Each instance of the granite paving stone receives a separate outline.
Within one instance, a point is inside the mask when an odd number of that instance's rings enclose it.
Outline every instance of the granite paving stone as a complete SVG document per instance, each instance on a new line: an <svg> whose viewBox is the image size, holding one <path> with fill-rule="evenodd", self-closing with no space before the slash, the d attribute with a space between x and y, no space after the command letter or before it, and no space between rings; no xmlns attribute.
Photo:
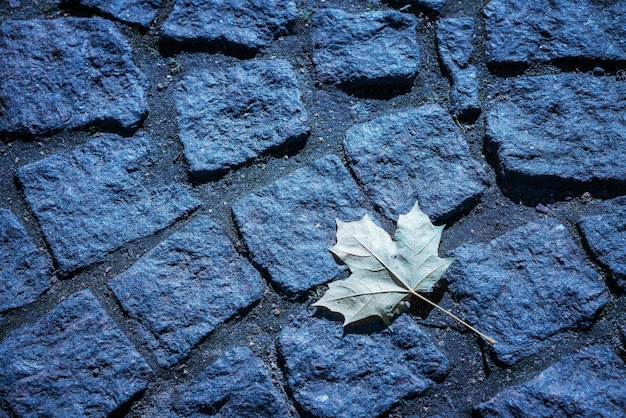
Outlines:
<svg viewBox="0 0 626 418"><path fill-rule="evenodd" d="M621 359L606 345L601 344L581 349L579 353L565 357L545 370L537 377L523 384L508 388L499 393L490 400L478 405L476 409L477 415L484 418L495 417L529 416L536 417L621 417L626 409L626 367Z"/></svg>
<svg viewBox="0 0 626 418"><path fill-rule="evenodd" d="M112 22L97 18L60 18L48 20L6 20L0 24L0 127L0 133L11 135L38 135L66 129L77 129L94 126L113 131L132 131L138 127L148 111L146 97L147 80L142 71L135 66L131 58L132 51L125 39Z"/></svg>
<svg viewBox="0 0 626 418"><path fill-rule="evenodd" d="M582 235L593 257L606 269L610 272L611 279L616 288L622 291L626 291L626 197L621 197L603 203L606 213L598 215L582 217L578 223Z"/></svg>
<svg viewBox="0 0 626 418"><path fill-rule="evenodd" d="M16 216L8 209L0 208L0 314L35 301L41 294L47 291L54 276L51 262L35 245Z"/></svg>
<svg viewBox="0 0 626 418"><path fill-rule="evenodd" d="M322 9L315 12L312 21L313 57L317 79L322 82L353 88L384 85L410 86L417 74L420 61L419 48L416 38L417 19L413 16L395 11L375 11L360 13L351 13L336 9Z"/></svg>
<svg viewBox="0 0 626 418"><path fill-rule="evenodd" d="M577 190L581 193L590 189L602 194L602 189L607 189L606 194L620 195L626 190L626 167L623 163L626 159L626 120L623 116L623 111L626 106L626 83L612 78L578 74L559 74L543 76L523 77L501 82L500 99L487 114L486 149L496 157L503 186L529 185L538 190L547 189L547 193L557 196L570 190ZM520 188L523 194L527 194L528 190Z"/></svg>
<svg viewBox="0 0 626 418"><path fill-rule="evenodd" d="M450 105L452 113L463 119L474 119L479 115L481 108L479 97L479 85L476 68L470 64L473 51L473 40L475 28L474 18L442 18L437 21L436 37L439 55L445 70L452 80Z"/></svg>
<svg viewBox="0 0 626 418"><path fill-rule="evenodd" d="M480 164L470 156L469 148L450 116L441 106L434 104L389 114L364 123L354 125L347 131L344 142L346 157L352 171L365 192L385 216L395 221L399 214L407 213L418 199L423 211L437 222L452 217L469 208L477 201L486 187L486 175Z"/></svg>
<svg viewBox="0 0 626 418"><path fill-rule="evenodd" d="M492 0L482 9L485 19L486 41L486 59L488 65L500 65L527 66L530 62L571 61L591 60L612 61L626 61L626 5L622 2L597 2L586 0L555 0L548 3L542 0Z"/></svg>
<svg viewBox="0 0 626 418"><path fill-rule="evenodd" d="M337 262L328 250L334 243L336 232L336 218L346 221L354 221L364 216L365 199L338 157L328 155L237 201L232 207L234 219L254 263L267 272L272 283L279 288L281 293L290 298L298 298L314 286L327 282L346 272L348 267Z"/></svg>
<svg viewBox="0 0 626 418"><path fill-rule="evenodd" d="M79 6L83 7L89 10L93 10L127 23L136 24L147 28L157 15L161 2L157 0L61 0L61 4L74 7Z"/></svg>
<svg viewBox="0 0 626 418"><path fill-rule="evenodd" d="M308 136L310 131L307 113L302 102L297 79L291 65L286 60L257 60L219 71L207 70L194 72L184 77L176 93L180 139L183 143L190 173L194 176L214 175L243 164L270 150L300 143Z"/></svg>
<svg viewBox="0 0 626 418"><path fill-rule="evenodd" d="M0 390L13 415L23 417L59 417L106 416L120 407L144 390L153 377L151 369L89 290L83 290L72 295L34 324L19 328L4 338L0 346Z"/></svg>
<svg viewBox="0 0 626 418"><path fill-rule="evenodd" d="M524 358L537 354L551 343L553 337L564 331L584 329L592 324L597 313L607 303L606 286L586 260L581 249L577 246L567 229L555 219L545 219L533 222L506 233L487 243L461 245L452 252L457 258L443 277L450 283L449 290L454 300L459 302L462 317L470 324L480 325L481 331L495 339L496 343L491 349L497 361L506 365L512 365Z"/></svg>
<svg viewBox="0 0 626 418"><path fill-rule="evenodd" d="M233 244L217 224L205 216L200 216L159 244L128 269L111 281L109 285L122 308L133 320L147 344L147 348L155 355L159 364L168 367L188 356L191 350L218 325L250 306L261 298L264 288L262 277L235 249Z"/></svg>
<svg viewBox="0 0 626 418"><path fill-rule="evenodd" d="M187 189L177 184L160 186L147 184L146 167L154 162L148 140L142 135L126 138L111 134L106 134L68 152L57 154L19 168L16 175L23 189L26 200L36 217L50 247L57 266L57 273L64 276L100 260L108 253L133 240L151 235L169 225L198 206L199 202L191 197Z"/></svg>
<svg viewBox="0 0 626 418"><path fill-rule="evenodd" d="M262 48L267 47L276 38L290 33L299 15L294 0L176 0L173 10L163 25L161 33L161 41L164 45L178 49L203 47L214 48L223 47L228 54L237 51L250 52L256 52Z"/></svg>
<svg viewBox="0 0 626 418"><path fill-rule="evenodd" d="M269 374L262 363L247 347L237 347L227 351L215 362L197 376L191 384L178 388L172 396L172 406L175 416L184 417L263 418L286 418L292 416L285 402L278 391L273 385Z"/></svg>
<svg viewBox="0 0 626 418"><path fill-rule="evenodd" d="M369 334L344 332L341 321L331 320L305 311L279 333L278 350L283 359L287 384L295 400L305 413L317 417L371 417L383 414L396 403L405 398L420 395L447 375L449 368L448 360L431 341L427 333L406 314L396 319L391 328Z"/></svg>

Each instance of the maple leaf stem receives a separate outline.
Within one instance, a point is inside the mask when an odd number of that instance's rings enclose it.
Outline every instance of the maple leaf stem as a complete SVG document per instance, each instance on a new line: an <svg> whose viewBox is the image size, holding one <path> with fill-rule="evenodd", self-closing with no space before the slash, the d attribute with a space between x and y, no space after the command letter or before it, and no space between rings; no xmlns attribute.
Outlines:
<svg viewBox="0 0 626 418"><path fill-rule="evenodd" d="M454 319L478 335L492 345L496 344L496 341L482 333L464 321L449 311L443 308L422 295L411 289L408 289L409 293L414 296L420 299L434 307L440 310Z"/></svg>

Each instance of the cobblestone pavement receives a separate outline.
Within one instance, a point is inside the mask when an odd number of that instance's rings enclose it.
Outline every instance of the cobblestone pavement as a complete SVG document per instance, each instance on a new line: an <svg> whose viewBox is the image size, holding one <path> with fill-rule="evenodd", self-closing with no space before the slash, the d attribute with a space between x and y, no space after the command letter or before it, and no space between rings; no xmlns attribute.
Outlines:
<svg viewBox="0 0 626 418"><path fill-rule="evenodd" d="M626 323L626 79L626 3L618 1L564 0L369 0L131 0L1 0L0 13L0 417L79 416L142 417L373 417L626 416ZM355 221L367 213L390 233L399 214L407 213L417 199L436 224L446 224L440 252L458 257L430 297L498 341L493 348L445 316L416 302L388 328L373 320L344 329L338 316L312 307L330 281L347 275L347 268L328 252L335 239L335 219Z"/></svg>

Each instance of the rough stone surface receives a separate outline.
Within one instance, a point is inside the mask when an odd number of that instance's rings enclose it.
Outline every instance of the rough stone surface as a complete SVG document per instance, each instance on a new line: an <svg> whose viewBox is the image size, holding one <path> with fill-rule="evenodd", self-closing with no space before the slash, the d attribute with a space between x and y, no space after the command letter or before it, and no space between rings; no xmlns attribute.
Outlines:
<svg viewBox="0 0 626 418"><path fill-rule="evenodd" d="M289 34L298 16L297 9L294 0L230 0L226 2L222 0L177 0L169 17L163 25L161 35L161 42L177 48L184 47L225 47L226 51L240 50L253 52L269 45L278 36Z"/></svg>
<svg viewBox="0 0 626 418"><path fill-rule="evenodd" d="M605 269L609 270L614 285L621 291L626 291L626 197L621 197L605 203L606 214L591 216L587 216L580 219L578 225L585 241L593 256Z"/></svg>
<svg viewBox="0 0 626 418"><path fill-rule="evenodd" d="M488 64L501 64L525 65L533 61L577 60L581 59L626 61L626 7L623 2L615 2L580 0L555 0L548 3L542 0L491 0L483 9L487 39L486 44L486 58Z"/></svg>
<svg viewBox="0 0 626 418"><path fill-rule="evenodd" d="M419 48L416 38L417 19L413 16L394 11L377 11L361 13L350 13L336 9L320 9L314 15L312 21L313 59L318 81L354 88L375 85L411 85L418 71L419 61Z"/></svg>
<svg viewBox="0 0 626 418"><path fill-rule="evenodd" d="M3 21L0 28L0 133L13 135L22 134L43 134L64 129L76 129L96 125L108 130L119 130L126 131L135 129L147 113L145 94L147 83L144 75L131 61L131 49L122 35L111 22L96 18L63 18L50 20Z"/></svg>
<svg viewBox="0 0 626 418"><path fill-rule="evenodd" d="M226 352L214 363L194 379L192 383L177 390L172 397L172 408L178 416L188 417L199 416L215 417L268 418L286 418L291 416L288 407L272 383L269 375L262 362L247 348L233 348Z"/></svg>
<svg viewBox="0 0 626 418"><path fill-rule="evenodd" d="M195 72L186 76L181 83L176 95L180 136L185 148L185 155L192 175L199 176L219 173L247 162L272 149L303 141L309 133L308 116L302 103L296 77L290 64L283 60L258 60L220 71Z"/></svg>
<svg viewBox="0 0 626 418"><path fill-rule="evenodd" d="M236 202L232 208L235 222L249 250L253 262L269 273L270 279L287 297L298 297L314 286L331 280L348 270L346 266L337 262L328 250L335 242L336 218L346 221L355 221L364 215L365 200L347 170L336 156L327 156L282 178L270 185Z"/></svg>
<svg viewBox="0 0 626 418"><path fill-rule="evenodd" d="M9 310L17 308L34 301L50 287L50 281L53 277L52 265L48 258L38 250L17 218L10 210L0 208L0 314Z"/></svg>
<svg viewBox="0 0 626 418"><path fill-rule="evenodd" d="M464 120L475 120L481 112L481 105L479 95L480 84L477 76L477 72L475 66L470 66L467 68L461 69L452 74L452 83L450 101L450 109L454 115Z"/></svg>
<svg viewBox="0 0 626 418"><path fill-rule="evenodd" d="M152 376L151 369L88 289L72 295L36 323L22 327L5 337L0 346L0 391L14 416L51 416L66 417L89 416L106 416L127 402L134 396L145 389Z"/></svg>
<svg viewBox="0 0 626 418"><path fill-rule="evenodd" d="M126 313L134 320L147 344L147 348L152 351L161 365L170 366L187 356L192 348L220 324L260 299L263 292L263 282L259 273L242 257L237 253L232 243L219 226L208 218L201 216L154 248L132 266L109 283L114 294Z"/></svg>
<svg viewBox="0 0 626 418"><path fill-rule="evenodd" d="M511 365L526 357L536 354L551 343L550 338L566 330L583 328L591 325L597 312L606 304L606 287L597 274L588 264L565 227L553 219L546 219L536 223L531 223L504 234L486 244L462 245L452 252L458 258L449 268L444 277L450 282L449 291L454 299L460 301L461 316L470 324L480 324L481 331L498 341L491 348L497 360L506 365Z"/></svg>
<svg viewBox="0 0 626 418"><path fill-rule="evenodd" d="M60 4L65 4L71 6L81 6L91 10L95 10L103 14L128 23L137 24L143 27L148 27L155 17L161 4L159 0L62 0Z"/></svg>
<svg viewBox="0 0 626 418"><path fill-rule="evenodd" d="M452 113L463 119L474 119L479 115L481 106L479 99L479 85L476 68L470 64L473 51L473 40L475 28L474 18L442 18L437 21L436 36L439 55L445 69L452 81L452 87L450 104Z"/></svg>
<svg viewBox="0 0 626 418"><path fill-rule="evenodd" d="M579 353L564 358L547 369L536 378L521 385L506 389L487 402L481 404L476 408L479 416L484 418L495 417L529 416L536 417L622 417L626 408L626 367L621 359L605 344L582 348Z"/></svg>
<svg viewBox="0 0 626 418"><path fill-rule="evenodd" d="M170 225L177 219L198 206L199 202L191 197L187 190L176 184L157 187L146 185L145 167L152 162L147 139L142 136L123 138L109 133L69 152L55 155L17 169L17 177L23 187L26 200L36 216L57 264L57 272L63 276L99 260L108 253L133 240L150 235Z"/></svg>
<svg viewBox="0 0 626 418"><path fill-rule="evenodd" d="M469 65L473 51L473 46L472 42L475 29L474 18L440 18L436 24L436 38L439 55L445 69L449 72L453 72L459 69L465 68Z"/></svg>
<svg viewBox="0 0 626 418"><path fill-rule="evenodd" d="M292 324L283 329L278 338L278 349L283 359L287 382L295 400L305 412L317 417L368 417L379 416L401 399L418 395L446 376L449 367L447 359L430 340L427 334L406 314L394 321L393 327L371 334L344 333L341 322L313 316L305 312L295 319Z"/></svg>
<svg viewBox="0 0 626 418"><path fill-rule="evenodd" d="M399 214L407 213L418 199L422 210L437 221L456 215L476 202L486 186L486 176L480 164L471 157L468 146L450 116L438 105L427 105L422 107L399 112L380 117L369 122L354 125L347 131L344 143L346 157L353 172L366 193L388 218L395 220Z"/></svg>
<svg viewBox="0 0 626 418"><path fill-rule="evenodd" d="M623 116L623 111L626 106L626 83L607 77L570 74L523 77L504 82L499 96L506 98L496 103L487 115L486 146L498 158L503 184L507 186L523 183L548 190L555 195L563 193L568 189L591 189L601 194L603 188L610 189L605 193L614 194L626 191L626 134L626 120Z"/></svg>

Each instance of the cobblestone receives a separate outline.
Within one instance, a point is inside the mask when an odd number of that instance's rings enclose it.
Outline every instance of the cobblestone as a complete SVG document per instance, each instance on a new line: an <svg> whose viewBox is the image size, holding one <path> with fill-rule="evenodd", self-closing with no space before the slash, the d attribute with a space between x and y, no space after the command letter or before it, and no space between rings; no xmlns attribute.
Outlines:
<svg viewBox="0 0 626 418"><path fill-rule="evenodd" d="M588 327L598 312L607 302L605 283L599 280L598 274L586 264L583 256L564 226L553 219L547 219L542 221L525 225L503 235L486 244L464 245L452 251L458 260L448 269L445 276L450 282L449 290L453 298L459 301L463 317L473 324L480 324L485 333L498 342L491 349L497 360L507 365L512 365L524 358L537 353L549 346L552 338L563 331Z"/></svg>
<svg viewBox="0 0 626 418"><path fill-rule="evenodd" d="M33 302L50 287L50 282L53 278L53 271L51 262L34 244L17 218L10 210L0 209L0 258L2 262L0 270L0 314L12 309L18 308L28 303Z"/></svg>
<svg viewBox="0 0 626 418"><path fill-rule="evenodd" d="M284 328L278 338L279 350L285 361L287 383L296 401L305 412L318 417L368 417L381 415L394 404L404 398L421 394L447 374L449 367L448 360L433 344L426 333L411 319L405 315L394 322L393 331L387 330L366 335L349 333L344 333L340 322L314 316L304 311L288 327Z"/></svg>
<svg viewBox="0 0 626 418"><path fill-rule="evenodd" d="M60 153L20 168L17 172L17 177L22 185L28 203L37 218L52 252L59 274L64 276L98 261L108 253L133 240L153 234L198 206L199 202L190 196L186 189L177 184L155 187L146 185L145 169L152 161L147 138L140 136L125 138L108 134L66 153Z"/></svg>
<svg viewBox="0 0 626 418"><path fill-rule="evenodd" d="M626 35L626 7L621 2L597 3L585 0L556 0L548 5L540 0L492 0L484 8L486 39L486 59L488 64L528 65L532 61L582 60L622 61L626 59L626 45L623 41Z"/></svg>
<svg viewBox="0 0 626 418"><path fill-rule="evenodd" d="M171 366L189 355L191 349L219 325L237 313L242 311L261 298L263 287L262 279L257 271L235 251L233 244L215 223L206 217L199 217L184 228L159 244L127 270L119 275L109 283L117 299L129 316L135 320L147 345L162 366Z"/></svg>
<svg viewBox="0 0 626 418"><path fill-rule="evenodd" d="M347 267L336 262L328 249L332 246L335 233L335 218L353 222L364 215L364 198L340 160L334 156L327 156L316 161L309 166L293 172L270 185L236 202L233 206L234 219L254 262L269 273L270 280L288 297L298 298L314 286L327 282L347 271Z"/></svg>
<svg viewBox="0 0 626 418"><path fill-rule="evenodd" d="M220 71L195 72L185 77L181 83L176 96L180 134L191 175L198 177L222 173L252 160L273 149L301 143L310 133L307 113L302 103L296 76L290 64L283 60L258 60Z"/></svg>
<svg viewBox="0 0 626 418"><path fill-rule="evenodd" d="M153 377L152 371L130 342L104 310L90 291L86 290L72 295L36 323L16 330L0 342L0 390L14 415L22 416L105 416L119 408L144 389Z"/></svg>
<svg viewBox="0 0 626 418"><path fill-rule="evenodd" d="M93 125L102 126L105 130L126 131L136 129L147 112L146 94L147 82L146 77L131 60L131 49L126 40L111 22L102 19L65 18L49 20L3 21L0 29L0 133L16 136L28 134L34 135L45 134L63 129L79 129Z"/></svg>
<svg viewBox="0 0 626 418"><path fill-rule="evenodd" d="M469 208L478 200L486 185L486 175L479 163L470 156L469 148L449 115L438 105L428 105L417 109L411 109L384 116L362 124L354 125L347 131L344 144L346 155L351 169L368 195L384 215L395 221L400 214L407 213L418 199L423 211L438 222L456 215Z"/></svg>
<svg viewBox="0 0 626 418"><path fill-rule="evenodd" d="M369 85L410 85L417 74L420 61L419 50L415 37L417 21L413 16L392 11L378 11L354 14L335 9L323 9L316 12L313 18L313 60L315 64L317 79L325 83L331 83L353 88Z"/></svg>
<svg viewBox="0 0 626 418"><path fill-rule="evenodd" d="M161 42L173 48L221 47L230 51L257 52L260 48L267 47L276 37L288 34L295 23L298 14L294 0L265 0L253 2L238 0L232 0L227 3L220 0L177 0L170 15L163 25L161 33Z"/></svg>

